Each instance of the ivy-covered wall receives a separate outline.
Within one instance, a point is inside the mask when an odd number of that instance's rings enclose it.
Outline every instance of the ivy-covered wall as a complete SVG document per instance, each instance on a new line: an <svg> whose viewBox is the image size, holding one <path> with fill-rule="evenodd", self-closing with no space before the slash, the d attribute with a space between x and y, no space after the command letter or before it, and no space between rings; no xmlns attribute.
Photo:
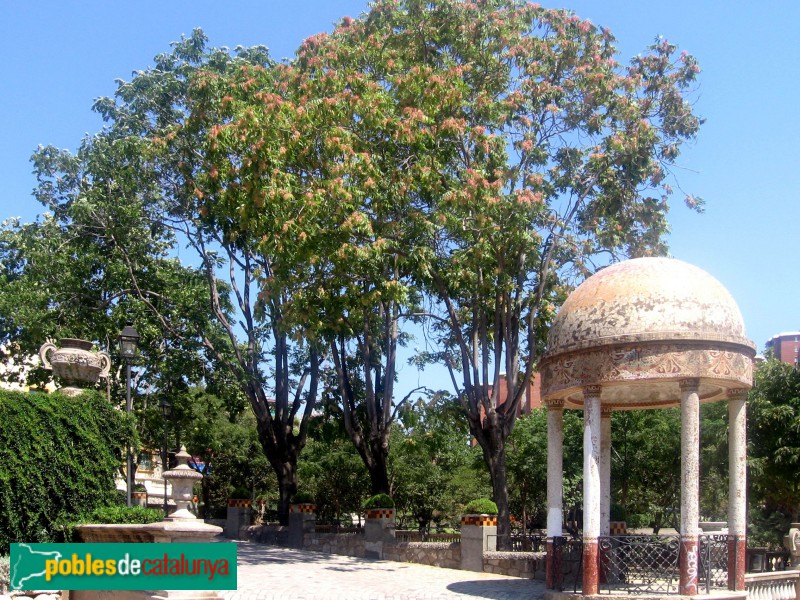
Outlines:
<svg viewBox="0 0 800 600"><path fill-rule="evenodd" d="M112 407L103 395L88 391L74 398L57 394L11 392L0 390L0 554L8 554L9 543L22 541L41 542L54 540L54 525L71 521L99 506L112 504L115 498L114 473L121 463L126 443L132 431L126 416Z"/></svg>

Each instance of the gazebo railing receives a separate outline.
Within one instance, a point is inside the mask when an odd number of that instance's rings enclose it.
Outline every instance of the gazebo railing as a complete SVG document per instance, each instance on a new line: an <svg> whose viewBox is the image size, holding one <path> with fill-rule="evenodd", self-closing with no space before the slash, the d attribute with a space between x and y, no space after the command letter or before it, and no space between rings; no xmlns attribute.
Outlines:
<svg viewBox="0 0 800 600"><path fill-rule="evenodd" d="M599 590L601 594L625 593L638 594L679 594L680 535L624 535L620 536L603 536L598 539L599 553ZM725 535L701 535L699 541L699 559L698 588L708 593L713 589L728 589L728 554L729 542L733 541L736 549L736 538ZM560 537L553 540L553 559L549 567L555 589L578 591L582 580L582 541Z"/></svg>
<svg viewBox="0 0 800 600"><path fill-rule="evenodd" d="M677 593L679 578L679 559L680 537L676 535L665 536L657 535L628 535L624 536L604 536L599 538L600 593L607 593L623 591L630 593L664 594Z"/></svg>
<svg viewBox="0 0 800 600"><path fill-rule="evenodd" d="M698 588L705 588L706 593L710 593L710 589L728 589L728 562L729 540L737 541L739 536L730 536L726 534L704 534L699 537L699 559ZM734 549L739 547L734 542Z"/></svg>
<svg viewBox="0 0 800 600"><path fill-rule="evenodd" d="M552 559L548 567L550 571L554 589L561 591L570 590L574 593L578 591L582 582L582 566L583 544L581 539L577 538L552 537L553 548Z"/></svg>

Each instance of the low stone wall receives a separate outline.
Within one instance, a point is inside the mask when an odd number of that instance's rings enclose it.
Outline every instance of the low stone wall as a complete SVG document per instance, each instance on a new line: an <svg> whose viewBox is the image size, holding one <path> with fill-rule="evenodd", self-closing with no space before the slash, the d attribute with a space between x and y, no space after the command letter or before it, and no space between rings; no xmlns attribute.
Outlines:
<svg viewBox="0 0 800 600"><path fill-rule="evenodd" d="M388 544L384 546L384 559L399 562L408 562L445 568L460 569L461 561L461 543L421 542L398 542L394 544Z"/></svg>
<svg viewBox="0 0 800 600"><path fill-rule="evenodd" d="M445 568L462 569L462 542L404 542L385 540L382 545L382 556L384 560L414 563ZM545 552L501 552L483 551L482 572L524 578L545 580ZM302 535L302 548L311 551L357 557L362 558L367 556L366 535L362 532L336 533L312 532L305 531ZM286 547L290 545L289 526L267 525L249 526L245 538L254 542Z"/></svg>
<svg viewBox="0 0 800 600"><path fill-rule="evenodd" d="M531 579L546 580L546 552L484 552L483 557L483 572Z"/></svg>
<svg viewBox="0 0 800 600"><path fill-rule="evenodd" d="M351 533L342 534L336 533L305 533L303 543L303 549L312 551L356 557L364 557L365 553L365 539L363 535Z"/></svg>
<svg viewBox="0 0 800 600"><path fill-rule="evenodd" d="M256 526L252 526L247 529L247 538L249 541L271 545L287 547L289 543L289 527L277 525L260 525Z"/></svg>

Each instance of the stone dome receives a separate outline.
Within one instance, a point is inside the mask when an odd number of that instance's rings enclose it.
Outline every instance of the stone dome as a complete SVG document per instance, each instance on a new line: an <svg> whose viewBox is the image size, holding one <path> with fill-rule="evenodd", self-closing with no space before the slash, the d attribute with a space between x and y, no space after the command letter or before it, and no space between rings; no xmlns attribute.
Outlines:
<svg viewBox="0 0 800 600"><path fill-rule="evenodd" d="M679 260L666 258L639 258L618 263L603 269L589 278L570 295L559 311L551 327L548 339L548 354L555 354L580 348L647 339L674 340L684 339L725 341L747 345L751 344L746 337L743 319L736 302L722 284L702 269Z"/></svg>
<svg viewBox="0 0 800 600"><path fill-rule="evenodd" d="M755 353L754 344L747 339L743 319L736 303L725 287L702 269L678 260L666 258L638 258L611 265L590 277L569 296L554 319L548 338L548 349L540 363L544 397L558 398L579 407L582 385L603 385L603 403L618 408L628 408L676 405L680 397L677 382L689 378L701 378L701 396L706 401L724 397L728 390L750 386L752 381L752 358Z"/></svg>

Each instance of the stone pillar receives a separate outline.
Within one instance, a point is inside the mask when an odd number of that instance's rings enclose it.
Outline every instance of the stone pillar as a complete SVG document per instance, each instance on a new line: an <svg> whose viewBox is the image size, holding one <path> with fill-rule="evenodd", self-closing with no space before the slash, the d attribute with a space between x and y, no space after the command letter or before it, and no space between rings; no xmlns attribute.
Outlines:
<svg viewBox="0 0 800 600"><path fill-rule="evenodd" d="M600 536L610 536L611 504L611 423L612 409L609 407L601 407L601 429L600 452L600 482L601 486L600 509Z"/></svg>
<svg viewBox="0 0 800 600"><path fill-rule="evenodd" d="M395 531L396 527L395 522L395 508L376 508L367 510L364 533L365 541L365 558L371 558L384 559L384 544L389 543L394 543L396 538Z"/></svg>
<svg viewBox="0 0 800 600"><path fill-rule="evenodd" d="M290 504L288 545L292 548L303 549L305 544L304 540L306 533L314 533L316 521L316 505L309 503L304 503L300 504Z"/></svg>
<svg viewBox="0 0 800 600"><path fill-rule="evenodd" d="M546 589L555 589L560 579L560 557L556 557L554 551L554 539L563 536L562 524L563 520L563 400L546 400L547 412L547 547L546 574Z"/></svg>
<svg viewBox="0 0 800 600"><path fill-rule="evenodd" d="M746 407L747 388L729 390L728 413L729 421L729 479L728 524L729 537L728 548L728 589L735 591L745 591L747 510L746 499Z"/></svg>
<svg viewBox="0 0 800 600"><path fill-rule="evenodd" d="M699 379L693 378L679 381L681 396L681 468L680 573L679 594L694 597L698 592L699 546L699 424L700 417Z"/></svg>
<svg viewBox="0 0 800 600"><path fill-rule="evenodd" d="M497 527L497 516L481 514L470 514L461 516L461 570L483 572L483 553L489 551L496 551Z"/></svg>
<svg viewBox="0 0 800 600"><path fill-rule="evenodd" d="M600 532L600 511L601 479L600 468L601 386L591 385L583 388L584 412L584 455L583 476L584 480L583 519L583 580L582 591L583 595L595 595L599 593L598 560L598 539Z"/></svg>
<svg viewBox="0 0 800 600"><path fill-rule="evenodd" d="M224 532L225 536L232 539L239 539L239 532L242 527L250 527L252 518L252 501L249 499L229 499L228 502Z"/></svg>

